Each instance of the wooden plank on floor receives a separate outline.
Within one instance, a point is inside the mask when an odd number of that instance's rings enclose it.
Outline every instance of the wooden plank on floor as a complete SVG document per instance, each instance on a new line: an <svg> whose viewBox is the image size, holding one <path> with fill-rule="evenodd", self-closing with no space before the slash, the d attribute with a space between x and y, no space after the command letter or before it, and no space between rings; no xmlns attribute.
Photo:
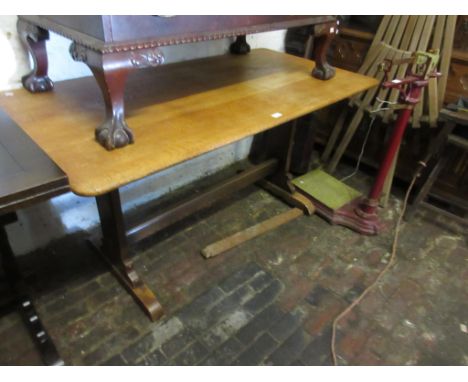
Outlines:
<svg viewBox="0 0 468 382"><path fill-rule="evenodd" d="M294 208L285 212L236 233L211 244L204 248L201 252L205 258L211 258L227 251L243 243L261 235L305 214L303 212L300 208Z"/></svg>

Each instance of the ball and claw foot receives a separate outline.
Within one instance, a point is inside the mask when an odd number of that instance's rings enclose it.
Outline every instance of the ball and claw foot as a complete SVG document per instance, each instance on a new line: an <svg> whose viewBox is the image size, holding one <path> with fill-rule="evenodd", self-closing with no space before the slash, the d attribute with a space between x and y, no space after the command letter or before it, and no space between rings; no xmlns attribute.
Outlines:
<svg viewBox="0 0 468 382"><path fill-rule="evenodd" d="M51 79L47 76L42 76L29 75L22 77L22 83L25 89L33 93L44 92L49 91L53 89L54 85Z"/></svg>
<svg viewBox="0 0 468 382"><path fill-rule="evenodd" d="M326 64L322 66L317 66L313 69L312 74L313 77L322 80L327 80L335 76L336 71L335 68L328 64Z"/></svg>
<svg viewBox="0 0 468 382"><path fill-rule="evenodd" d="M96 129L95 136L97 141L104 147L108 150L112 150L116 148L120 148L125 146L134 142L134 138L132 130L127 126L126 122L122 119L111 119L103 123L100 127Z"/></svg>

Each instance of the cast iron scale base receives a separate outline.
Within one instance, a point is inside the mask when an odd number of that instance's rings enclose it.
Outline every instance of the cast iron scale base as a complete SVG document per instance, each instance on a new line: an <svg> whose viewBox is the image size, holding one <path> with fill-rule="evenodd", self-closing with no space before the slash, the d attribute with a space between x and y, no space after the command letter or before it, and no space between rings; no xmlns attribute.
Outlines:
<svg viewBox="0 0 468 382"><path fill-rule="evenodd" d="M366 202L366 198L358 191L348 186L320 169L316 169L300 177L294 179L293 182L299 192L304 195L312 201L316 209L317 214L331 223L344 226L363 234L371 235L375 235L383 229L383 225L378 219L376 214L368 215L360 211L360 205Z"/></svg>

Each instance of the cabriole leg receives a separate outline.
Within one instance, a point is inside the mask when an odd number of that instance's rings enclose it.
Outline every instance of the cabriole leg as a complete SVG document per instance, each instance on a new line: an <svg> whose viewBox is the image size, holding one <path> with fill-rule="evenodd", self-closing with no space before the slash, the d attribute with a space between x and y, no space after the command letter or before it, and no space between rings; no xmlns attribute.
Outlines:
<svg viewBox="0 0 468 382"><path fill-rule="evenodd" d="M46 48L46 42L49 38L49 32L39 27L29 23L23 20L19 19L17 23L17 28L20 39L33 59L33 68L30 73L22 77L22 83L24 88L31 92L45 92L53 89L53 83L47 74L48 70L48 62Z"/></svg>
<svg viewBox="0 0 468 382"><path fill-rule="evenodd" d="M314 54L314 58L316 65L312 72L313 77L323 80L327 80L335 76L335 70L327 61L327 54L331 41L338 32L337 21L332 23L321 24L314 26L314 46L313 50Z"/></svg>
<svg viewBox="0 0 468 382"><path fill-rule="evenodd" d="M95 50L73 42L70 47L70 54L74 60L86 63L92 72L100 88L105 104L105 120L95 131L95 136L97 141L108 150L123 147L134 142L134 136L132 131L128 126L125 120L124 94L126 81L130 70L158 66L164 62L164 57L158 49L154 48L147 48L135 51L123 50L109 52Z"/></svg>
<svg viewBox="0 0 468 382"><path fill-rule="evenodd" d="M134 136L132 131L128 126L125 120L124 97L125 84L129 70L124 69L116 70L106 70L102 68L93 68L92 66L91 70L101 90L105 102L106 112L105 120L95 131L95 137L98 142L108 150L122 147L134 142Z"/></svg>
<svg viewBox="0 0 468 382"><path fill-rule="evenodd" d="M95 131L95 137L98 142L108 150L123 147L134 141L133 133L127 125L125 118L124 97L125 85L129 70L125 56L121 54L105 54L88 48L73 42L70 47L70 54L74 60L86 63L92 72L100 88L105 104L105 120Z"/></svg>

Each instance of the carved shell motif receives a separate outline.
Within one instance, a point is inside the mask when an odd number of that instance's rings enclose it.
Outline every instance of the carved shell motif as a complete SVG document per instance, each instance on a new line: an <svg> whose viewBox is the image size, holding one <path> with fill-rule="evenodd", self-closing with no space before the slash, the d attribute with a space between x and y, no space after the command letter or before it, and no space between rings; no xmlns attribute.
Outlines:
<svg viewBox="0 0 468 382"><path fill-rule="evenodd" d="M155 67L160 65L164 63L165 59L163 54L158 49L154 49L154 50L142 52L135 51L131 52L130 59L132 65L137 68L151 67Z"/></svg>

